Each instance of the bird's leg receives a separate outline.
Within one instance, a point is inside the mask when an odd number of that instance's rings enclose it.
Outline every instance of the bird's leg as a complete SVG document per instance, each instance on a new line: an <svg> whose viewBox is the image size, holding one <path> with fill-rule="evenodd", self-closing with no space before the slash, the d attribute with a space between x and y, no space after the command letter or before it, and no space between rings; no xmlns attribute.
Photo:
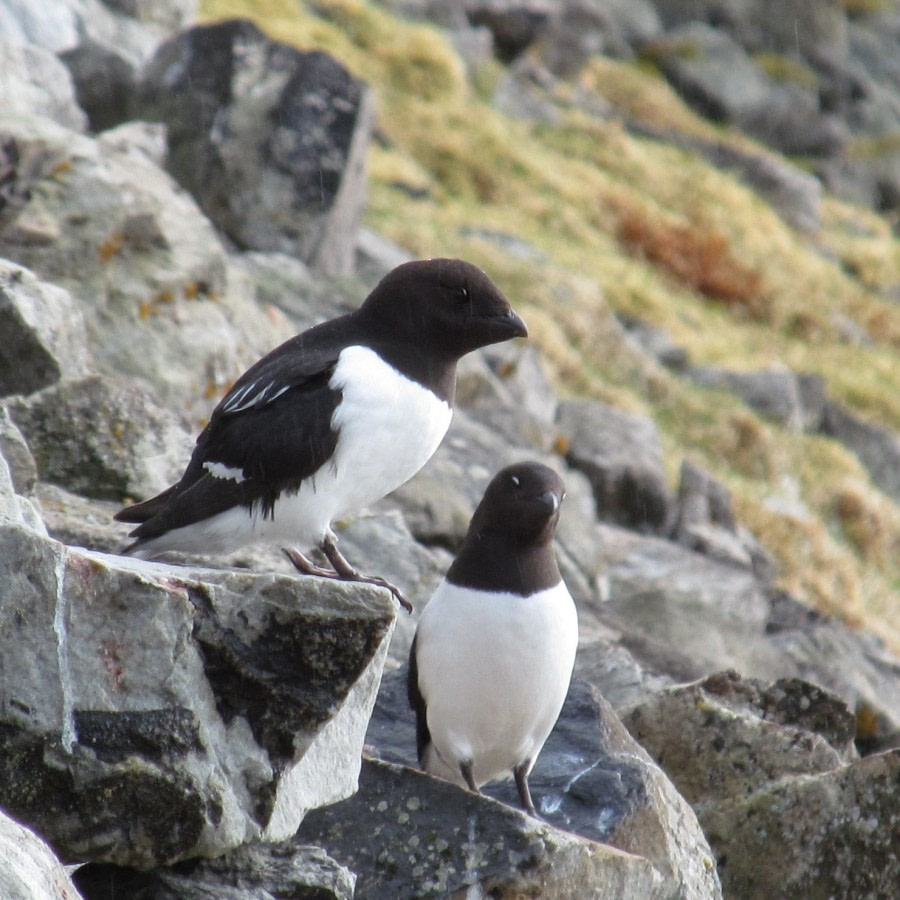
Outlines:
<svg viewBox="0 0 900 900"><path fill-rule="evenodd" d="M528 783L528 774L531 767L531 760L526 760L514 768L514 776L520 799L523 807L530 815L536 818L538 817L532 800Z"/></svg>
<svg viewBox="0 0 900 900"><path fill-rule="evenodd" d="M480 795L481 793L475 781L473 771L473 764L470 759L459 764L460 771L470 790L474 793Z"/></svg>
<svg viewBox="0 0 900 900"><path fill-rule="evenodd" d="M333 570L318 566L296 548L282 548L286 556L301 574L333 579L339 578L338 573Z"/></svg>
<svg viewBox="0 0 900 900"><path fill-rule="evenodd" d="M339 551L332 535L327 535L320 545L324 554L335 570L336 577L340 580L372 584L386 588L391 592L400 604L407 612L411 613L413 608L411 604L395 585L380 577L363 575L357 572Z"/></svg>

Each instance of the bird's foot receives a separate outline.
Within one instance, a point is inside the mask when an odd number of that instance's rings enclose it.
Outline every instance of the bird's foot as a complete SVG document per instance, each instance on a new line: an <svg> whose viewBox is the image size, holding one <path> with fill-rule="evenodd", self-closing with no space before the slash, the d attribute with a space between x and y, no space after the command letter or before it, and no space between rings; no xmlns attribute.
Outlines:
<svg viewBox="0 0 900 900"><path fill-rule="evenodd" d="M520 798L521 803L526 812L534 818L539 818L532 800L528 782L528 777L532 764L532 760L526 760L513 770L515 781Z"/></svg>
<svg viewBox="0 0 900 900"><path fill-rule="evenodd" d="M302 574L325 578L337 579L339 575L335 571L318 565L313 562L296 548L282 548L284 553L297 570Z"/></svg>
<svg viewBox="0 0 900 900"><path fill-rule="evenodd" d="M369 576L358 573L337 550L332 542L329 549L323 543L323 550L334 567L330 569L316 564L295 548L283 548L284 553L294 566L301 574L336 580L370 584L388 589L400 604L408 613L412 613L412 605L395 585L378 576ZM334 552L337 565L330 554Z"/></svg>
<svg viewBox="0 0 900 900"><path fill-rule="evenodd" d="M413 609L412 605L397 587L380 576L371 576L358 573L340 552L337 547L333 538L329 536L321 543L321 548L329 562L333 566L336 576L339 580L370 584L388 589L407 613L411 613Z"/></svg>

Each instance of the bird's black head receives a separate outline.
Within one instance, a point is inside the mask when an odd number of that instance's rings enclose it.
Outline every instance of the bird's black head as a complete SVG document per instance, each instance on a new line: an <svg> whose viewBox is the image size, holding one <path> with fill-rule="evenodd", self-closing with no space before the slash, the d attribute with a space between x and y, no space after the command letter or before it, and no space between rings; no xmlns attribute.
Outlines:
<svg viewBox="0 0 900 900"><path fill-rule="evenodd" d="M525 597L558 584L561 578L552 546L552 542L565 492L563 482L559 475L547 466L534 462L524 462L504 468L491 481L473 516L464 543L445 577L453 584L479 590L506 592Z"/></svg>
<svg viewBox="0 0 900 900"><path fill-rule="evenodd" d="M549 543L553 537L565 492L564 482L555 471L538 462L523 462L506 467L493 478L473 516L468 535L492 533L507 535L518 545Z"/></svg>
<svg viewBox="0 0 900 900"><path fill-rule="evenodd" d="M472 264L456 259L433 259L409 262L398 266L382 279L360 308L360 313L376 326L389 329L393 336L413 341L416 345L449 362L454 362L467 353L480 347L514 338L527 336L526 324L513 310L499 289L484 272Z"/></svg>

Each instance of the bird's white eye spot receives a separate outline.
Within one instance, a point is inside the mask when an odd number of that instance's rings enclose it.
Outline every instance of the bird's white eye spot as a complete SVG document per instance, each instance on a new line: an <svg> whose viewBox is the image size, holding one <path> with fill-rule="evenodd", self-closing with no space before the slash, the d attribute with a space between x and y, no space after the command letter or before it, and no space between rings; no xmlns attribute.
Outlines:
<svg viewBox="0 0 900 900"><path fill-rule="evenodd" d="M518 487L521 483L519 477L515 475L511 476L511 480L514 486Z"/></svg>

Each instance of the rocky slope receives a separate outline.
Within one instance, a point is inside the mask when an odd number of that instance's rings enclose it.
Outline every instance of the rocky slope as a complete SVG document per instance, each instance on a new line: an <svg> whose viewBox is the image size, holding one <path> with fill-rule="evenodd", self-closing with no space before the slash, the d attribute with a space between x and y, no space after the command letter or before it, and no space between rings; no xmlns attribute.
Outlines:
<svg viewBox="0 0 900 900"><path fill-rule="evenodd" d="M821 186L890 211L890 160L834 168L846 143L887 128L894 109L890 66L874 60L894 18L851 17L825 4L796 48L819 88L772 87L774 55L795 53L786 36L759 29L764 4L693 4L689 22L679 4L543 3L330 3L269 10L273 30L308 29L301 50L275 42L247 21L195 28L191 3L0 3L0 348L0 892L5 897L426 897L476 890L505 897L889 896L898 880L900 661L875 633L844 621L862 615L890 639L897 613L896 356L900 326L885 294L900 268L896 244L876 219L837 205ZM561 568L579 607L581 640L571 696L531 780L542 823L517 812L509 784L480 799L414 772L413 717L403 698L404 660L416 624L379 591L300 579L277 554L254 550L181 567L118 558L126 530L110 518L123 500L151 495L180 472L198 426L232 378L263 352L298 330L356 305L376 279L412 253L466 254L486 266L525 310L535 341L481 352L461 367L457 413L446 441L422 473L377 507L339 526L348 555L400 583L419 612L439 580L490 475L513 459L541 458L563 473L568 493L557 537ZM712 317L726 339L786 347L796 325L776 268L806 241L821 259L796 266L801 282L846 294L807 315L808 360L830 360L840 313L844 352L886 382L854 408L853 371L738 370L689 341ZM751 204L773 266L742 271L742 239L711 241L701 270L683 268L700 238L672 219L673 196L656 172L656 215L639 217L622 168L643 191L657 153L706 179L727 211ZM787 152L813 156L815 179L735 132L715 133L669 95L663 109L641 80L626 91L624 59L649 58L690 102ZM583 201L566 180L575 172L618 217L617 241L642 257L611 256L602 230L583 231ZM816 546L820 497L808 491L798 452L837 463L815 476L832 487L840 526ZM837 214L872 229L866 244L834 244ZM461 158L445 128L467 122L484 155ZM848 591L871 589L878 602L838 605L841 583L812 589L844 570ZM638 310L596 281L594 255L617 274ZM786 475L795 485L775 487L764 517L743 493ZM666 276L668 307L636 278ZM521 183L490 165L519 155ZM813 549L786 571L783 544ZM529 196L522 185L551 159L557 161ZM557 232L544 243L522 213ZM858 284L826 258L834 245ZM593 90L598 72L621 106ZM777 518L803 533L778 541ZM404 23L395 14L429 18L441 28ZM527 156L563 145L566 157ZM530 125L498 125L512 111ZM850 523L863 535L846 549ZM59 863L84 863L71 878Z"/></svg>

